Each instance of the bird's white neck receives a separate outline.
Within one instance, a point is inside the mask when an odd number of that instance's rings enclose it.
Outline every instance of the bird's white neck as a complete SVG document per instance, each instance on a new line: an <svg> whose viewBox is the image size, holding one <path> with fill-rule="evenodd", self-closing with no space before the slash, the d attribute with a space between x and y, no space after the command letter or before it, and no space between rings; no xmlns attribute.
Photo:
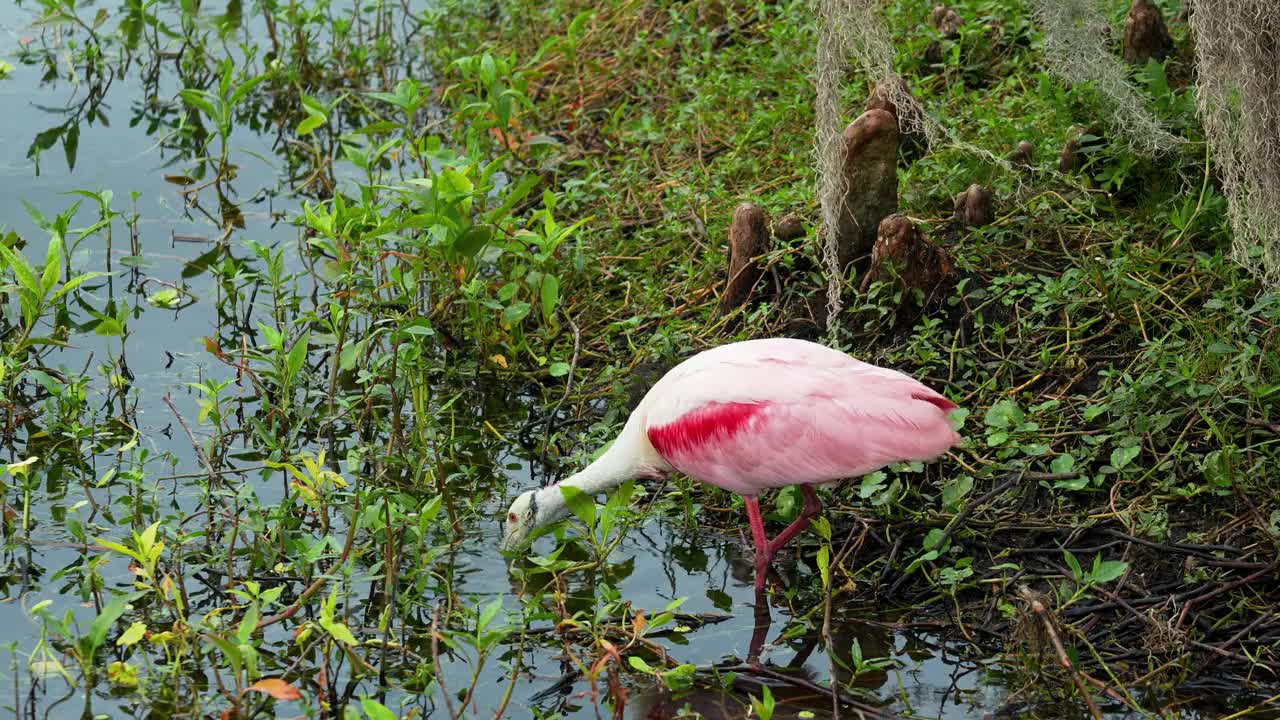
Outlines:
<svg viewBox="0 0 1280 720"><path fill-rule="evenodd" d="M574 487L590 497L610 492L628 480L658 475L671 469L652 448L644 434L641 422L633 415L611 446L584 469L560 482L538 490L533 497L533 503L536 509L534 527L543 527L568 516L568 508L560 486Z"/></svg>

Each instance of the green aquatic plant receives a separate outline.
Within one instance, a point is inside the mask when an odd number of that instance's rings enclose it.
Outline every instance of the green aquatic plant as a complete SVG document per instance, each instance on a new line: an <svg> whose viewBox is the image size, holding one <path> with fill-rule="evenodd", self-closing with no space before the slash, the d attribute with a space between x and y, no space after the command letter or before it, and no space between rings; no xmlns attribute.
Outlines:
<svg viewBox="0 0 1280 720"><path fill-rule="evenodd" d="M18 247L19 236L12 232L0 241L0 271L12 281L3 286L5 293L16 297L20 320L15 337L7 338L4 346L11 377L35 347L63 342L57 336L57 327L52 328L53 335L38 335L39 325L49 311L56 310L64 305L68 296L85 283L106 274L97 270L70 276L64 273L63 238L61 231L55 230L51 235L46 249L44 265L37 271Z"/></svg>

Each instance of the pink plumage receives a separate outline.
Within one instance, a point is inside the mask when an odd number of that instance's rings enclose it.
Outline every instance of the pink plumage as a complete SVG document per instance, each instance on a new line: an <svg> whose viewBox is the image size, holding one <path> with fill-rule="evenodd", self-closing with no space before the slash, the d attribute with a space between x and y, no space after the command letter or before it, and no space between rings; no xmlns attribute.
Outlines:
<svg viewBox="0 0 1280 720"><path fill-rule="evenodd" d="M651 389L636 411L642 415L645 434L656 453L671 466L696 479L744 495L757 495L761 490L799 484L816 484L862 475L897 461L934 459L960 440L946 415L956 404L905 374L868 364L818 344L788 339L765 339L728 344L697 355L674 368Z"/></svg>
<svg viewBox="0 0 1280 720"><path fill-rule="evenodd" d="M670 370L644 397L623 432L642 430L644 441L628 443L642 456L658 456L647 470L676 469L693 478L743 495L756 548L756 587L762 589L769 562L780 547L806 528L822 508L812 485L862 475L895 462L937 458L960 440L947 414L958 407L947 398L903 373L862 362L844 353L810 342L791 339L764 339L727 344L698 354ZM762 490L799 484L806 503L799 517L771 541L766 536L757 497Z"/></svg>

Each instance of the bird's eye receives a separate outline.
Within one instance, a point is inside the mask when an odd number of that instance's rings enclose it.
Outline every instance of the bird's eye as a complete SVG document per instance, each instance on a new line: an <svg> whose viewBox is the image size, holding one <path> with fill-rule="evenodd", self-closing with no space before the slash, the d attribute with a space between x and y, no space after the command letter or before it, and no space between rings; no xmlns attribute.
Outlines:
<svg viewBox="0 0 1280 720"><path fill-rule="evenodd" d="M509 516L509 521L515 523L518 519L518 517L516 513L510 513Z"/></svg>

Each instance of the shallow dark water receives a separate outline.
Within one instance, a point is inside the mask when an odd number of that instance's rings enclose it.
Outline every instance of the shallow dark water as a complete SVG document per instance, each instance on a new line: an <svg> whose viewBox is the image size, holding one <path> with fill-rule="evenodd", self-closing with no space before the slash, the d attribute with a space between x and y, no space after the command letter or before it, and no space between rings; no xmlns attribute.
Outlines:
<svg viewBox="0 0 1280 720"><path fill-rule="evenodd" d="M174 473L199 470L189 443L162 399L168 394L189 422L199 410L187 383L210 377L228 379L232 374L205 351L203 338L219 334L215 279L203 273L186 280L200 301L178 312L147 306L137 285L146 276L179 283L185 267L210 247L203 243L173 242L173 235L217 237L217 224L185 208L176 188L162 176L182 170L142 125L129 126L144 91L132 74L114 80L104 104L110 125L82 125L76 168L70 171L59 147L43 154L39 176L25 154L32 137L61 120L41 108L75 104L85 91L66 82L42 86L38 69L16 63L12 77L0 82L0 101L5 109L0 156L0 225L28 239L28 257L42 258L46 234L27 217L24 200L51 217L75 200L65 193L81 189L113 191L117 210L129 210L129 193L139 192L140 240L145 266L134 271L120 264L128 252L127 236L118 235L112 258L113 277L89 296L100 307L110 300L137 302L142 311L131 319L124 350L133 379L141 443L175 460ZM747 656L756 621L749 549L738 538L659 519L632 533L610 559L612 567L631 567L627 576L613 579L622 597L653 615L675 599L687 598L679 611L727 618L662 641L674 659L699 666ZM891 629L867 609L836 609L832 635L843 656L856 638L865 657L893 657L899 667L865 674L856 684L895 711L920 717L969 718L1002 707L1011 695L992 666L960 661L935 634ZM15 643L19 667L40 635L26 608L51 599L57 612L70 609L87 624L95 613L52 576L81 558L58 518L85 498L79 485L50 483L32 498L33 530L28 542L6 547L0 560L0 645ZM232 233L230 243L240 255L244 238L267 244L296 245L297 229L272 217L271 212L296 213L300 201L276 190L280 179L272 139L239 129L232 140L240 168L235 185L242 200L265 193L271 199L243 204L247 228ZM573 717L597 717L588 683L572 679L571 664L558 653L535 649L524 656L527 672L516 685L508 717L561 714ZM454 556L455 591L476 604L501 595L510 611L518 609L518 589L496 547L500 530L495 520L469 526L468 539ZM777 666L795 665L820 686L830 677L828 658L814 636L821 624L820 608L797 638L777 639L795 617L814 609L775 607L763 662ZM686 702L708 715L743 716L743 693L731 697L703 688L676 700L633 677L627 717L669 717ZM129 717L118 701L105 695L61 701L68 688L55 676L22 705L53 719L85 716ZM82 332L50 361L74 376L88 363L99 405L107 395L97 364L118 350L120 341ZM20 39L32 34L30 9L0 3L0 56L10 56ZM472 715L488 718L499 707L508 676L506 663L489 664ZM828 717L828 697L797 697L774 717ZM489 517L497 518L512 493L533 484L526 468L508 471L508 494L487 499ZM74 257L77 270L106 269L107 250L91 238ZM0 698L30 691L25 671L0 679ZM114 559L103 570L107 582L120 586L132 579L124 560ZM280 498L279 485L244 475L264 504ZM466 686L472 668L459 660L447 664L450 688ZM570 598L587 605L595 591L584 576L570 588ZM100 518L90 534L111 537L124 531ZM85 201L73 227L93 223L92 203ZM423 704L419 696L390 696L388 706ZM476 417L502 427L504 417ZM191 500L178 492L174 502L180 507ZM168 466L158 462L150 471L168 473ZM506 462L522 464L515 448ZM3 449L0 462L18 461ZM570 674L561 691L548 691ZM299 263L294 250L285 253L291 263ZM110 490L103 490L97 500L107 503ZM281 709L283 717L301 708Z"/></svg>

